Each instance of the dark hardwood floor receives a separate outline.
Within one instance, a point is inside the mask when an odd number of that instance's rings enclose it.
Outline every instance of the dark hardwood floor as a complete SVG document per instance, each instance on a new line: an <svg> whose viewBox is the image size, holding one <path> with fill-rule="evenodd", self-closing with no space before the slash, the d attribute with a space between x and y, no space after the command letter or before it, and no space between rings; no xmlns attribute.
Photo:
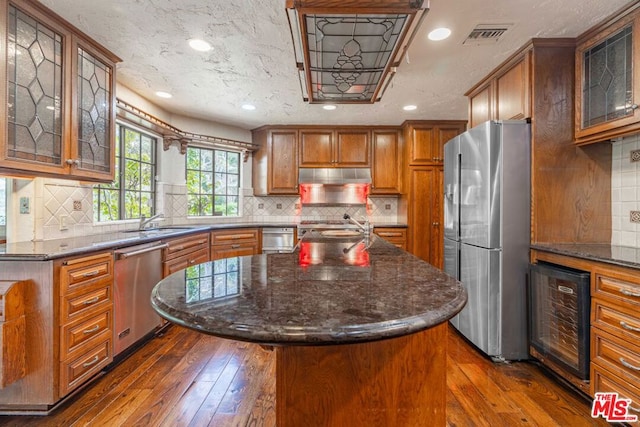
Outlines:
<svg viewBox="0 0 640 427"><path fill-rule="evenodd" d="M0 425L25 426L275 426L275 354L256 345L216 338L174 326L162 336L151 341L130 357L47 417L0 416ZM449 426L578 426L607 425L605 421L590 419L590 403L554 381L531 363L496 364L482 357L450 327L448 342L449 347L447 413Z"/></svg>

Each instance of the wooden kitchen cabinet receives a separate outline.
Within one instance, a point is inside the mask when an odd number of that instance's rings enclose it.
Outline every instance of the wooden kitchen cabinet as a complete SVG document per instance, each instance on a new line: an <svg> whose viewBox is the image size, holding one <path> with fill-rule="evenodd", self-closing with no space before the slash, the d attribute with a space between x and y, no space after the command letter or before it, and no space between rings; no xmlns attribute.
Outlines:
<svg viewBox="0 0 640 427"><path fill-rule="evenodd" d="M0 121L0 131L7 138L0 138L0 171L8 174L34 176L48 176L106 182L113 181L115 168L114 134L115 116L115 64L121 60L38 2L20 0L2 1L0 13L6 49L1 49L7 59L0 62L0 74L8 78L0 91L0 116L7 119Z"/></svg>
<svg viewBox="0 0 640 427"><path fill-rule="evenodd" d="M404 140L407 147L408 155L408 166L433 165L439 165L443 164L444 158L444 145L448 140L465 131L467 121L449 120L451 121L408 121L403 124L404 132Z"/></svg>
<svg viewBox="0 0 640 427"><path fill-rule="evenodd" d="M196 264L206 262L210 260L210 246L209 233L206 232L167 240L167 247L163 249L162 260L163 278L175 272Z"/></svg>
<svg viewBox="0 0 640 427"><path fill-rule="evenodd" d="M400 132L396 129L372 129L372 182L370 190L370 195L383 195L387 194L394 195L400 194L401 190L401 159Z"/></svg>
<svg viewBox="0 0 640 427"><path fill-rule="evenodd" d="M484 80L466 93L469 99L469 128L474 127L488 120L504 120L525 119L531 117L531 82L530 78L531 68L531 50L521 52L491 74L490 78Z"/></svg>
<svg viewBox="0 0 640 427"><path fill-rule="evenodd" d="M64 260L61 264L59 272L60 301L59 334L60 338L59 351L59 393L61 397L66 395L81 385L113 360L113 296L114 264L112 252L98 254Z"/></svg>
<svg viewBox="0 0 640 427"><path fill-rule="evenodd" d="M601 141L638 132L640 128L640 62L640 9L637 3L633 4L603 23L581 35L577 41L575 61L576 66L575 75L575 141L579 144Z"/></svg>
<svg viewBox="0 0 640 427"><path fill-rule="evenodd" d="M597 267L592 273L591 336L591 393L613 391L618 392L621 398L631 399L630 413L640 416L640 349L640 279L640 275L637 271L619 268ZM611 390L619 385L622 387Z"/></svg>
<svg viewBox="0 0 640 427"><path fill-rule="evenodd" d="M298 183L298 129L285 128L281 129L264 127L252 131L253 142L261 147L253 155L253 183L254 195L282 195L286 194L295 195L299 194Z"/></svg>
<svg viewBox="0 0 640 427"><path fill-rule="evenodd" d="M442 186L443 168L439 166L432 166L428 167L414 167L410 169L408 201L408 248L411 253L438 268L443 268L443 215L442 204L443 190Z"/></svg>
<svg viewBox="0 0 640 427"><path fill-rule="evenodd" d="M403 227L374 227L374 233L403 250L407 250L407 229Z"/></svg>
<svg viewBox="0 0 640 427"><path fill-rule="evenodd" d="M299 167L370 167L370 131L366 129L351 128L347 129L317 129L300 129L299 134L300 141L299 154Z"/></svg>
<svg viewBox="0 0 640 427"><path fill-rule="evenodd" d="M215 260L225 258L238 256L255 255L260 253L261 249L260 234L260 230L256 228L247 228L243 229L238 229L211 231L211 260Z"/></svg>

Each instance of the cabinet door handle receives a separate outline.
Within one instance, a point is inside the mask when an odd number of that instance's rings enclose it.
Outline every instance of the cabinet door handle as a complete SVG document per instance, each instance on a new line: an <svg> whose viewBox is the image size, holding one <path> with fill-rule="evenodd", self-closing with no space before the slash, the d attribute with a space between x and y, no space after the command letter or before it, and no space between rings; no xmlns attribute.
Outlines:
<svg viewBox="0 0 640 427"><path fill-rule="evenodd" d="M99 361L99 356L97 355L89 362L87 362L83 363L83 367L89 367L95 364Z"/></svg>
<svg viewBox="0 0 640 427"><path fill-rule="evenodd" d="M623 357L620 357L619 360L622 365L628 368L636 371L640 371L640 367L639 366L635 366L626 361Z"/></svg>
<svg viewBox="0 0 640 427"><path fill-rule="evenodd" d="M88 278L89 277L93 277L99 274L100 274L100 270L96 270L82 274L82 277Z"/></svg>
<svg viewBox="0 0 640 427"><path fill-rule="evenodd" d="M95 325L95 326L89 329L84 330L83 333L83 334L87 335L95 332L99 330L100 329L100 325Z"/></svg>
<svg viewBox="0 0 640 427"><path fill-rule="evenodd" d="M628 107L628 108L632 110L636 110L638 108L638 104L633 104Z"/></svg>
<svg viewBox="0 0 640 427"><path fill-rule="evenodd" d="M627 330L633 331L636 332L640 332L640 328L632 326L627 323L623 321L620 321L619 323L621 327Z"/></svg>
<svg viewBox="0 0 640 427"><path fill-rule="evenodd" d="M82 303L85 305L90 305L95 303L99 301L100 299L100 297L96 296L96 297L86 300Z"/></svg>
<svg viewBox="0 0 640 427"><path fill-rule="evenodd" d="M623 295L634 297L640 297L640 293L636 293L636 292L629 291L623 288L621 288L620 291Z"/></svg>

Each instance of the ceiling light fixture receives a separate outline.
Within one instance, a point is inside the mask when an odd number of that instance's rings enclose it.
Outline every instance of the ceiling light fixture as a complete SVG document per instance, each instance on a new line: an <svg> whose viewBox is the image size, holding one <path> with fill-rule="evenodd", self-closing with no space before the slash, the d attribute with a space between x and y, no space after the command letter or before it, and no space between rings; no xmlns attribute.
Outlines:
<svg viewBox="0 0 640 427"><path fill-rule="evenodd" d="M443 40L447 38L451 35L451 31L449 28L441 27L443 28L438 28L433 30L428 34L428 38L433 41L439 41Z"/></svg>
<svg viewBox="0 0 640 427"><path fill-rule="evenodd" d="M171 94L167 92L161 91L157 91L156 94L158 97L167 99L172 98L172 94Z"/></svg>
<svg viewBox="0 0 640 427"><path fill-rule="evenodd" d="M403 107L403 110L408 111L412 111L417 109L417 106L415 105L407 105Z"/></svg>
<svg viewBox="0 0 640 427"><path fill-rule="evenodd" d="M250 104L243 104L241 108L248 111L252 111L256 109L256 107L254 105Z"/></svg>
<svg viewBox="0 0 640 427"><path fill-rule="evenodd" d="M336 103L373 103L378 101L388 86L428 9L428 0L395 0L391 1L369 0L354 1L340 3L333 0L286 0L286 9L293 41L295 57L304 100L313 103L329 102Z"/></svg>
<svg viewBox="0 0 640 427"><path fill-rule="evenodd" d="M325 105L324 104L323 109L328 110L335 110L337 107L335 105L327 104L329 105Z"/></svg>
<svg viewBox="0 0 640 427"><path fill-rule="evenodd" d="M193 49L200 52L204 52L208 51L212 49L211 45L207 42L203 40L199 39L190 39L188 42L189 46Z"/></svg>

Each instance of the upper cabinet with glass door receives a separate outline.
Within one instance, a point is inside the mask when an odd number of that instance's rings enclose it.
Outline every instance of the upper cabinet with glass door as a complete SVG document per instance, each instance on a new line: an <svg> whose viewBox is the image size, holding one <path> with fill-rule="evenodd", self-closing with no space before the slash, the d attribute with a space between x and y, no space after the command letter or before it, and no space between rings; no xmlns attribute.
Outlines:
<svg viewBox="0 0 640 427"><path fill-rule="evenodd" d="M576 49L576 99L575 142L581 144L602 141L640 131L640 50L640 9L635 1L633 6L619 13L616 18L609 20L579 37Z"/></svg>
<svg viewBox="0 0 640 427"><path fill-rule="evenodd" d="M7 79L0 89L0 116L7 118L0 123L0 173L33 176L51 176L109 182L114 179L115 64L119 59L39 3L25 0L1 0L0 27L4 35L0 41L0 52L5 52L7 61L0 61L0 75L6 75Z"/></svg>

